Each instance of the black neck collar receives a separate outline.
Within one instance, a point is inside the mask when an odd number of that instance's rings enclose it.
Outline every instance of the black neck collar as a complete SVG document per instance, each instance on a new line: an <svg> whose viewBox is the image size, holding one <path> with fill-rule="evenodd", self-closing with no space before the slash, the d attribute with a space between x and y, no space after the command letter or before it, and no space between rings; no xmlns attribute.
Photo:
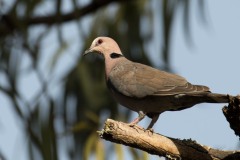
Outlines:
<svg viewBox="0 0 240 160"><path fill-rule="evenodd" d="M114 53L114 52L110 54L110 57L113 59L119 58L124 56L123 55L118 53Z"/></svg>

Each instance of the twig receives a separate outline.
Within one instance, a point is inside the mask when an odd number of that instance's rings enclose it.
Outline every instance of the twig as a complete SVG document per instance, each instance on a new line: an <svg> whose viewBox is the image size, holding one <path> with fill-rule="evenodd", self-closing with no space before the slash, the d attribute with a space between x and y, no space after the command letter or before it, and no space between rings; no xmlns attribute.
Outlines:
<svg viewBox="0 0 240 160"><path fill-rule="evenodd" d="M92 1L90 4L80 8L74 9L72 12L63 14L55 14L44 16L36 16L32 17L26 16L24 18L18 17L12 17L13 14L9 13L1 16L0 19L0 35L6 34L9 33L14 30L19 29L24 26L25 27L29 27L29 26L42 24L47 25L59 24L70 21L78 19L84 16L97 10L102 7L107 5L113 2L127 2L130 0L102 0L98 1Z"/></svg>

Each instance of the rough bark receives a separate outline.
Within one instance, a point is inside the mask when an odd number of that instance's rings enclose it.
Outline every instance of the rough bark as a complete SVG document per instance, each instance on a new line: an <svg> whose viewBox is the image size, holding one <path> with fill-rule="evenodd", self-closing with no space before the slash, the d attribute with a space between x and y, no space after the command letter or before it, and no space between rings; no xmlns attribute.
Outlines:
<svg viewBox="0 0 240 160"><path fill-rule="evenodd" d="M240 151L225 151L212 148L211 147L199 144L195 141L190 139L185 139L183 140L167 137L142 128L138 126L130 126L127 124L109 119L105 123L104 129L98 133L104 139L113 142L122 144L142 150L148 152L148 153L165 157L168 159L185 160L231 160L240 159Z"/></svg>
<svg viewBox="0 0 240 160"><path fill-rule="evenodd" d="M236 135L239 136L240 136L240 95L239 95L235 97L234 96L231 100L230 98L230 104L229 102L228 106L224 106L222 110L224 115L225 115L226 118L230 125L231 129L233 129Z"/></svg>

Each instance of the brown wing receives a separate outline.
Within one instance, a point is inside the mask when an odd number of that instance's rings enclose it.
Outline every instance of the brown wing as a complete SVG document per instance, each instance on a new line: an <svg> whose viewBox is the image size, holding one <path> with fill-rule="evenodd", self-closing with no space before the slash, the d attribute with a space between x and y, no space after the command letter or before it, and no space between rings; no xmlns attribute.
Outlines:
<svg viewBox="0 0 240 160"><path fill-rule="evenodd" d="M112 84L115 89L119 92L127 96L140 98L151 95L161 96L166 95L171 95L183 93L198 92L208 92L209 88L205 86L193 85L186 81L186 79L178 75L169 73L155 69L151 67L138 63L134 63L130 61L125 61L120 64L115 66L110 73L108 77Z"/></svg>

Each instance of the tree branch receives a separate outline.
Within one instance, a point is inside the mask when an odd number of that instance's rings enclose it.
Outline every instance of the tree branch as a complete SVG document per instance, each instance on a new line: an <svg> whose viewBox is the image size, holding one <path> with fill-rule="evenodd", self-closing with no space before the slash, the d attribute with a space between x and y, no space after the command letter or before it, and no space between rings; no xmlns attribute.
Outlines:
<svg viewBox="0 0 240 160"><path fill-rule="evenodd" d="M234 96L231 100L230 98L230 102L228 106L224 106L222 109L223 113L230 125L231 129L233 129L236 135L239 136L240 136L240 95L239 95L235 97Z"/></svg>
<svg viewBox="0 0 240 160"><path fill-rule="evenodd" d="M18 29L24 26L25 27L29 27L29 26L42 24L47 25L52 25L58 23L58 24L78 19L84 16L97 10L102 7L107 5L113 2L129 2L129 0L100 0L96 1L92 1L89 5L79 8L76 9L69 13L63 14L60 13L61 18L59 18L57 13L52 15L44 16L39 16L27 18L30 16L26 16L23 18L17 17L13 17L11 13L6 14L1 16L0 19L0 35L4 34L9 33L14 30Z"/></svg>
<svg viewBox="0 0 240 160"><path fill-rule="evenodd" d="M225 151L211 148L211 147L199 144L197 142L190 139L184 140L176 139L164 136L144 129L138 126L131 127L127 124L109 119L105 121L104 129L98 133L103 139L117 143L123 144L132 147L137 148L152 154L156 155L163 156L169 159L194 160L204 159L205 160L223 160L240 159L240 151Z"/></svg>

